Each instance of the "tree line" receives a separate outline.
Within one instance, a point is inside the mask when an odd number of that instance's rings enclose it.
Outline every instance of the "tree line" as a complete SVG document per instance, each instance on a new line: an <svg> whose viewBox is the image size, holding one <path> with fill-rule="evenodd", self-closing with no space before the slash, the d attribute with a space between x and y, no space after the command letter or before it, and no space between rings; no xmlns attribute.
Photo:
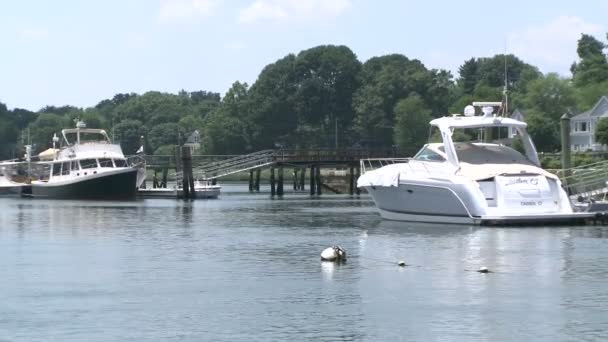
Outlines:
<svg viewBox="0 0 608 342"><path fill-rule="evenodd" d="M577 47L579 61L571 64L572 77L563 77L555 73L541 73L538 68L513 55L473 58L462 62L457 79L448 71L427 68L421 61L397 54L374 57L362 63L347 46L323 45L288 55L265 67L251 86L237 80L222 98L219 93L204 91L169 93L150 91L143 94L118 94L89 108L47 106L35 112L17 108L10 110L0 102L0 159L12 158L23 155L23 145L31 143L37 153L51 146L51 137L65 127L73 127L76 119L85 121L88 127L103 128L121 145L125 154L133 154L139 147L143 135L147 154L169 154L173 145L182 144L195 129L200 132L203 154L241 154L269 148L323 148L328 147L397 148L406 155L413 153L428 139L428 120L451 113L461 113L463 108L475 100L500 100L505 82L505 62L511 109L519 108L523 112L539 151L551 152L559 149L559 118L565 113L577 113L591 108L601 95L608 95L608 58L604 52L606 44L592 35L582 34Z"/></svg>

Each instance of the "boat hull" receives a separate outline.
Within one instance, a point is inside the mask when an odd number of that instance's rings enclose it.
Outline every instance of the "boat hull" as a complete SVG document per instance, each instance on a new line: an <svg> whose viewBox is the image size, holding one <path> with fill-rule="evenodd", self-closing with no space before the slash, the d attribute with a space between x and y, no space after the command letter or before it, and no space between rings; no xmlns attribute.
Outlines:
<svg viewBox="0 0 608 342"><path fill-rule="evenodd" d="M18 196L21 194L23 186L0 186L0 196Z"/></svg>
<svg viewBox="0 0 608 342"><path fill-rule="evenodd" d="M54 184L50 183L32 183L32 197L41 198L66 199L115 200L130 200L135 199L136 195L137 169L125 169L105 173L78 179L73 181Z"/></svg>
<svg viewBox="0 0 608 342"><path fill-rule="evenodd" d="M587 220L596 218L596 213L575 212L555 213L528 213L514 212L508 215L500 214L488 214L482 211L475 201L475 193L468 192L466 187L457 187L451 189L447 187L411 184L399 184L399 187L390 187L370 186L366 188L373 198L381 216L386 220L450 224L491 225L523 225L528 224L532 225L547 224L584 224Z"/></svg>

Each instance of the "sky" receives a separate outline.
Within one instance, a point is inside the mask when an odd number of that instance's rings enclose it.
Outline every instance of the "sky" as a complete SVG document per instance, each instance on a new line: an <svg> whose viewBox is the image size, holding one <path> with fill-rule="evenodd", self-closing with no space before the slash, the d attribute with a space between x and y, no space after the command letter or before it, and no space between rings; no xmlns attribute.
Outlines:
<svg viewBox="0 0 608 342"><path fill-rule="evenodd" d="M0 0L0 101L9 107L37 110L46 105L69 105L89 107L118 93L143 93L150 90L169 92L204 90L225 93L235 80L253 84L264 66L288 54L324 44L347 45L362 62L374 56L397 53L421 60L427 67L450 70L457 77L458 67L470 57L487 57L507 51L536 66L543 72L557 72L568 77L570 65L576 60L576 42L584 32L606 42L608 0L573 1L569 0L514 0L502 2L483 0L440 1L436 0L170 0L22 0L18 1Z"/></svg>

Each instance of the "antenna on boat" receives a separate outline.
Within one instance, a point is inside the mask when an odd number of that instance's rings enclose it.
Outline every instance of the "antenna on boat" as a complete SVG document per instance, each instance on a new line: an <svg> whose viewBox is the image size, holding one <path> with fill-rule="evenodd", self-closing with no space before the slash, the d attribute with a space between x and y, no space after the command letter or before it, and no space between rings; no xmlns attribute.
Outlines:
<svg viewBox="0 0 608 342"><path fill-rule="evenodd" d="M505 39L504 63L504 83L503 94L504 100L503 111L503 115L505 118L508 114L508 84L507 63L507 43Z"/></svg>

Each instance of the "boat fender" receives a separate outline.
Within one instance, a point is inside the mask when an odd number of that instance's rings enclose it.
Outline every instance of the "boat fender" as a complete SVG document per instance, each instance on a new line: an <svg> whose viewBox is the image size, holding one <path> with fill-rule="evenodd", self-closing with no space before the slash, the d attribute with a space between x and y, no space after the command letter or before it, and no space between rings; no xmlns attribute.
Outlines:
<svg viewBox="0 0 608 342"><path fill-rule="evenodd" d="M335 246L329 247L323 250L321 254L321 260L324 261L339 262L346 261L346 251L340 246Z"/></svg>

